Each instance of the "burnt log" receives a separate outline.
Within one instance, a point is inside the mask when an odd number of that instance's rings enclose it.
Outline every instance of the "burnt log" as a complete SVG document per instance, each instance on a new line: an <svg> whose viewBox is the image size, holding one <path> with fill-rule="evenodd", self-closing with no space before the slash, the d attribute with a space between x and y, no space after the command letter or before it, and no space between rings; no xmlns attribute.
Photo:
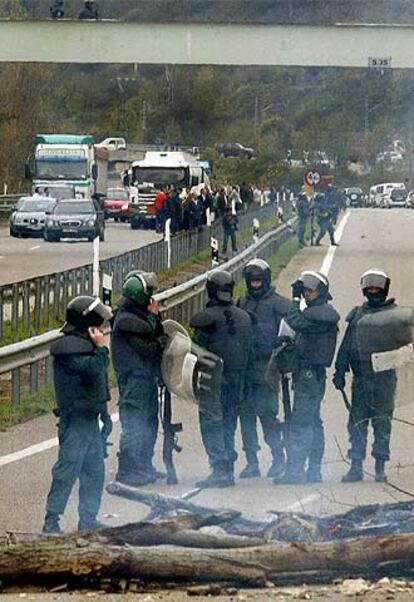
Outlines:
<svg viewBox="0 0 414 602"><path fill-rule="evenodd" d="M86 533L69 536L47 537L0 549L0 578L4 582L21 579L49 579L53 576L76 579L80 576L139 579L144 582L230 582L242 584L273 580L284 574L302 576L316 571L321 577L325 574L348 575L370 575L381 572L381 567L393 566L393 570L400 569L402 574L412 570L414 562L414 535L410 534L395 536L364 538L308 544L268 544L256 547L223 550L188 548L173 546L158 546L144 547L113 545L98 541L99 534Z"/></svg>

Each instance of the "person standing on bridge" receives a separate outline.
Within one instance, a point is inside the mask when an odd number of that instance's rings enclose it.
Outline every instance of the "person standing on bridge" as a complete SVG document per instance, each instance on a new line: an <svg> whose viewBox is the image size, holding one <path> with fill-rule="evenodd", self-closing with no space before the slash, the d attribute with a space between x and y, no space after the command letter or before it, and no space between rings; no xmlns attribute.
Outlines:
<svg viewBox="0 0 414 602"><path fill-rule="evenodd" d="M194 328L193 339L197 344L220 357L224 362L220 396L221 406L220 416L215 416L199 411L199 418L202 441L207 453L212 472L207 478L196 483L196 487L228 487L234 485L234 463L237 458L235 447L235 434L237 425L238 411L244 377L249 361L252 342L252 318L248 313L233 304L233 292L235 284L232 274L224 270L216 269L208 275L206 287L209 300L205 309L191 318L190 326Z"/></svg>
<svg viewBox="0 0 414 602"><path fill-rule="evenodd" d="M160 375L163 330L157 303L152 296L157 287L156 275L152 273L133 271L127 275L123 285L122 296L115 311L112 330L111 345L112 360L118 384L121 432L116 480L127 485L138 487L153 482L158 478L162 478L166 475L157 471L152 463L158 428L158 396L157 379Z"/></svg>
<svg viewBox="0 0 414 602"><path fill-rule="evenodd" d="M326 368L330 366L334 357L340 316L328 301L332 299L329 290L329 282L324 274L314 271L304 271L292 285L293 302L285 319L287 323L296 333L296 355L293 376L294 395L292 413L289 426L289 433L287 449L287 470L282 480L275 480L275 484L292 484L322 481L321 464L324 452L324 430L320 412L325 390ZM301 311L300 304L303 297L307 307ZM306 462L308 462L307 471L305 475Z"/></svg>
<svg viewBox="0 0 414 602"><path fill-rule="evenodd" d="M236 305L248 312L255 317L253 328L253 347L252 356L247 368L245 389L240 411L240 418L243 447L246 455L247 465L240 474L240 478L251 478L260 476L260 472L257 454L259 448L257 433L257 417L261 423L265 441L271 450L272 458L272 463L267 473L267 477L274 478L282 476L285 469L285 455L282 440L281 426L278 419L278 400L276 392L268 385L265 379L265 373L272 351L276 344L281 319L288 312L290 305L289 300L277 294L271 284L271 270L269 264L263 259L257 258L249 261L243 271L247 289L246 294L238 300Z"/></svg>
<svg viewBox="0 0 414 602"><path fill-rule="evenodd" d="M375 459L375 481L386 482L385 463L390 457L390 439L396 381L395 369L376 373L372 369L370 356L365 361L360 351L360 342L358 338L358 329L362 319L370 316L383 317L383 325L381 329L377 352L381 349L385 333L386 321L389 315L393 320L392 329L398 332L398 322L395 318L397 307L394 299L387 299L391 280L384 271L375 268L367 271L361 276L361 290L367 301L360 306L354 307L346 318L348 325L337 355L333 383L338 390L345 391L345 375L351 368L353 375L351 405L349 409L348 431L350 444L348 455L351 461L351 467L341 480L345 482L357 482L363 480L363 463L366 453L368 426L371 421L374 434L372 455ZM371 330L370 339L374 338Z"/></svg>
<svg viewBox="0 0 414 602"><path fill-rule="evenodd" d="M60 533L59 518L64 511L75 481L79 478L79 520L78 529L95 529L103 526L96 519L100 505L104 481L104 443L100 432L98 416L108 417L106 405L110 398L107 374L109 359L109 352L105 345L102 324L113 316L111 310L97 298L86 296L79 296L70 301L66 310L66 322L62 329L64 337L52 345L50 353L53 359L54 383L57 406L55 413L59 418L59 452L58 459L52 470L52 482L46 505L46 513L43 529L44 533Z"/></svg>

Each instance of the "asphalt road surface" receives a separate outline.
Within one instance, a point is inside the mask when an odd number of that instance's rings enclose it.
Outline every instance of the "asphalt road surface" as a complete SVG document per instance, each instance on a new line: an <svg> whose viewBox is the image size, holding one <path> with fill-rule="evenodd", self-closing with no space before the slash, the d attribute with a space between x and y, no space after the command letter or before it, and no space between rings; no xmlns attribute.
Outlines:
<svg viewBox="0 0 414 602"><path fill-rule="evenodd" d="M414 213L407 210L382 210L360 209L345 215L339 229L344 231L338 248L324 246L302 249L280 276L278 286L281 293L290 294L290 284L303 269L320 269L323 262L329 273L335 305L342 316L341 327L343 333L345 316L354 305L361 302L359 283L361 274L370 267L380 267L386 269L392 277L391 295L396 297L401 305L412 303L414 298L414 280L412 276ZM323 467L323 483L317 485L277 486L264 477L244 481L238 480L234 488L202 491L194 500L205 505L234 507L252 516L264 516L268 510L278 509L319 513L332 513L344 511L355 505L406 499L406 495L399 493L389 485L376 483L367 475L363 483L343 484L339 480L348 468L342 456L346 454L347 444L346 422L347 413L339 393L332 386L329 378L323 413L326 429L326 451ZM56 435L55 419L47 415L4 432L0 436L0 530L38 531L41 527L45 501L50 482L50 470L56 458L57 449L52 442L43 445L49 449L36 453L26 447L50 440ZM175 457L180 483L176 486L168 486L162 482L146 488L174 496L178 496L194 487L194 482L208 473L207 460L200 441L196 407L176 401L174 408L174 419L183 420L184 431L179 438L184 450ZM393 426L392 447L392 459L388 467L389 481L410 492L414 492L414 448L413 427L394 422ZM113 497L104 493L100 518L109 525L116 525L142 518L147 509L139 504ZM413 421L414 398L412 385L406 383L405 404L397 410L396 415ZM116 469L116 455L119 431L117 423L111 438L115 445L110 448L110 456L106 465L106 481L113 479ZM72 497L61 526L68 530L74 529L76 525L76 491ZM261 467L264 474L270 463L270 455L264 445L261 453ZM236 465L236 474L244 467L242 452ZM370 456L366 463L366 472L373 473L373 462ZM161 466L160 453L161 435L158 442L156 465ZM20 451L18 455L5 456ZM114 413L116 396L114 391Z"/></svg>
<svg viewBox="0 0 414 602"><path fill-rule="evenodd" d="M7 284L34 277L92 263L93 259L93 247L92 243L76 239L65 239L57 243L49 243L40 238L33 238L23 239L11 237L9 233L9 228L2 225L0 229L0 285ZM148 244L159 240L160 236L152 230L132 230L129 224L115 223L111 220L106 222L105 242L100 243L100 255L102 260Z"/></svg>

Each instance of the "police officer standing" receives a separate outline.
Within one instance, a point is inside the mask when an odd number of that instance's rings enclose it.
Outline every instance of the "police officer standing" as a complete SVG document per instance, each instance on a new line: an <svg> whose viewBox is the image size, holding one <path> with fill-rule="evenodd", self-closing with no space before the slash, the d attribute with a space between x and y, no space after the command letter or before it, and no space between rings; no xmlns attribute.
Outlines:
<svg viewBox="0 0 414 602"><path fill-rule="evenodd" d="M368 357L365 361L361 356L357 334L358 323L366 316L381 313L386 319L391 312L395 312L397 308L394 299L387 299L390 283L388 275L382 270L373 268L367 271L361 276L361 290L367 301L360 306L354 307L346 318L348 325L337 355L333 383L338 390L345 390L345 374L351 369L353 374L352 389L352 398L348 426L350 446L348 456L351 460L350 470L342 477L342 482L355 482L363 480L363 463L366 453L368 426L371 422L374 435L372 455L375 459L375 480L381 482L386 482L385 463L390 457L390 439L396 381L395 370L374 373Z"/></svg>
<svg viewBox="0 0 414 602"><path fill-rule="evenodd" d="M123 285L122 296L117 306L113 323L111 345L112 360L116 374L119 390L120 419L122 428L119 447L117 480L131 486L140 486L145 485L165 476L154 468L152 461L157 436L158 422L158 394L157 379L160 373L163 331L157 303L151 298L157 286L156 276L152 273L134 271L127 275Z"/></svg>
<svg viewBox="0 0 414 602"><path fill-rule="evenodd" d="M247 465L241 473L239 478L249 478L260 476L260 472L257 453L260 448L258 443L257 428L257 417L261 423L265 441L271 450L272 462L266 476L274 478L282 476L285 469L285 457L281 434L281 426L278 420L278 401L276 392L267 384L264 377L267 365L272 351L276 344L281 319L289 311L290 301L276 293L271 284L271 270L269 264L263 259L257 258L248 262L243 271L243 276L246 282L247 292L237 302L237 306L254 315L252 358L247 368L245 389L240 411L240 418L243 447L246 455Z"/></svg>
<svg viewBox="0 0 414 602"><path fill-rule="evenodd" d="M106 405L110 397L107 376L109 357L108 350L105 346L102 324L113 316L111 310L97 298L82 295L73 299L68 305L66 311L66 322L62 329L64 335L62 339L53 344L50 351L53 359L54 383L57 406L55 413L59 418L59 452L58 459L52 470L52 482L46 505L46 513L43 529L44 533L60 533L59 518L64 511L75 481L79 478L79 520L78 529L95 529L102 526L96 519L100 505L104 481L104 446L102 441L98 418L100 414L108 417Z"/></svg>
<svg viewBox="0 0 414 602"><path fill-rule="evenodd" d="M203 444L207 453L212 472L207 478L197 483L196 487L226 487L234 485L234 473L233 468L237 455L235 451L235 433L237 425L238 409L245 370L249 362L252 340L252 320L248 313L233 304L234 279L230 273L224 270L215 270L207 277L207 293L209 298L205 310L193 316L189 324L195 329L193 338L195 343L222 358L224 364L221 388L221 417L216 417L200 410L199 415L200 427Z"/></svg>
<svg viewBox="0 0 414 602"><path fill-rule="evenodd" d="M314 209L318 221L319 231L316 241L314 245L319 246L322 239L328 231L330 240L331 245L337 246L334 237L334 228L333 223L335 214L334 207L330 204L329 199L326 195L320 193L315 196L314 203Z"/></svg>
<svg viewBox="0 0 414 602"><path fill-rule="evenodd" d="M306 245L305 238L306 228L310 213L309 201L305 192L301 192L297 200L296 207L296 212L298 217L297 234L301 247Z"/></svg>
<svg viewBox="0 0 414 602"><path fill-rule="evenodd" d="M292 285L293 302L286 317L287 324L296 332L296 356L293 374L294 397L287 450L287 470L282 480L274 483L292 484L305 482L321 482L321 463L324 451L324 431L320 413L321 405L325 391L326 369L332 362L335 350L338 327L339 315L328 301L332 299L329 290L329 283L326 276L317 271L304 271ZM306 303L306 309L300 310L300 304L302 296ZM306 475L304 471L307 460L308 464Z"/></svg>
<svg viewBox="0 0 414 602"><path fill-rule="evenodd" d="M79 19L98 19L98 9L94 1L95 0L85 0L84 5L79 15Z"/></svg>

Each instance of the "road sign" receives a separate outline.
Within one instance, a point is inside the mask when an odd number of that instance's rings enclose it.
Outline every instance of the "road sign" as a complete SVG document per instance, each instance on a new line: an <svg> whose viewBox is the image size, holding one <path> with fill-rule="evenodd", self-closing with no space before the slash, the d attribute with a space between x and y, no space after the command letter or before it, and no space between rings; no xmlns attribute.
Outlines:
<svg viewBox="0 0 414 602"><path fill-rule="evenodd" d="M306 183L310 186L314 187L318 186L321 181L321 174L317 168L313 167L311 167L305 171L304 178L305 183Z"/></svg>

